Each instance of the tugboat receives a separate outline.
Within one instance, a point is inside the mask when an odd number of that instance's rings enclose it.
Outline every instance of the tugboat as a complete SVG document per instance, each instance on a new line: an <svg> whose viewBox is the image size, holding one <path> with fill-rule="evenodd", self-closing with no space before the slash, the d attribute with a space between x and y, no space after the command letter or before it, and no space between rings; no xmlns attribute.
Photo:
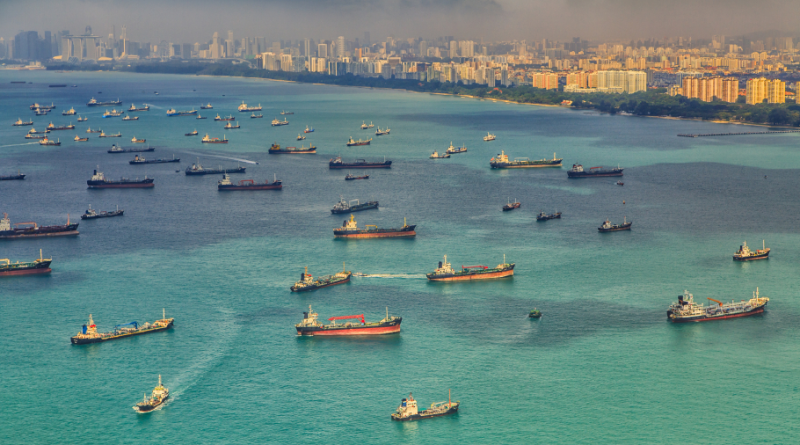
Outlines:
<svg viewBox="0 0 800 445"><path fill-rule="evenodd" d="M74 336L70 338L71 344L78 345L105 342L103 341L113 340L168 330L173 327L174 322L174 318L166 318L164 309L162 309L162 319L156 320L152 324L145 322L142 326L135 321L120 325L115 326L113 331L104 333L99 333L90 313L88 323L82 326L80 331Z"/></svg>
<svg viewBox="0 0 800 445"><path fill-rule="evenodd" d="M112 147L106 152L111 153L120 153L143 152L154 152L155 148L150 147L144 148L132 148L124 149L113 144L112 143Z"/></svg>
<svg viewBox="0 0 800 445"><path fill-rule="evenodd" d="M120 210L117 205L117 209L114 211L104 211L96 212L89 204L89 208L86 211L81 217L82 220L94 219L112 217L119 216L123 216L125 210Z"/></svg>
<svg viewBox="0 0 800 445"><path fill-rule="evenodd" d="M487 136L483 137L483 140L488 142L489 141L494 141L496 138L496 136L490 133L487 133Z"/></svg>
<svg viewBox="0 0 800 445"><path fill-rule="evenodd" d="M486 266L481 265L469 266L462 266L462 270L458 271L452 268L445 254L443 262L439 262L439 267L433 272L425 275L431 281L462 281L488 279L503 278L513 276L515 263L506 263L504 254L504 262L491 269Z"/></svg>
<svg viewBox="0 0 800 445"><path fill-rule="evenodd" d="M490 159L490 166L494 169L517 168L532 168L553 167L560 168L562 165L562 158L556 158L555 153L553 159L530 160L528 157L516 158L511 162L503 150L499 155Z"/></svg>
<svg viewBox="0 0 800 445"><path fill-rule="evenodd" d="M348 213L372 209L378 209L379 205L379 201L372 201L366 202L362 204L357 199L349 202L340 197L340 202L335 204L331 211L332 214L337 214ZM355 200L355 204L351 203Z"/></svg>
<svg viewBox="0 0 800 445"><path fill-rule="evenodd" d="M392 161L374 162L368 162L364 159L358 159L353 162L343 162L340 157L337 156L329 161L329 169L361 168L391 168Z"/></svg>
<svg viewBox="0 0 800 445"><path fill-rule="evenodd" d="M287 147L281 148L280 144L273 143L267 152L270 154L316 154L316 147L312 145L308 148L303 147L299 148L295 147Z"/></svg>
<svg viewBox="0 0 800 445"><path fill-rule="evenodd" d="M133 180L122 177L120 180L110 180L105 178L103 172L98 172L95 168L92 178L87 181L88 188L93 189L118 188L154 188L154 179L145 177L145 178L141 180L137 179Z"/></svg>
<svg viewBox="0 0 800 445"><path fill-rule="evenodd" d="M446 151L446 153L451 154L455 154L467 152L467 148L464 146L457 148L453 145L451 140L451 144Z"/></svg>
<svg viewBox="0 0 800 445"><path fill-rule="evenodd" d="M234 119L232 115L227 116L229 117L224 118L220 117L220 116L218 113L217 115L214 119L214 121L233 121Z"/></svg>
<svg viewBox="0 0 800 445"><path fill-rule="evenodd" d="M242 104L238 106L238 111L241 112L248 112L261 111L262 109L261 105L260 104L256 107L248 107L248 105L243 101L242 100Z"/></svg>
<svg viewBox="0 0 800 445"><path fill-rule="evenodd" d="M159 406L165 403L169 396L169 390L161 384L161 375L159 375L159 383L153 390L150 398L148 399L146 393L144 396L144 400L136 404L133 409L139 413L147 413L153 411Z"/></svg>
<svg viewBox="0 0 800 445"><path fill-rule="evenodd" d="M208 103L206 104L208 105L201 105L200 109L213 109L213 108L212 104Z"/></svg>
<svg viewBox="0 0 800 445"><path fill-rule="evenodd" d="M271 123L272 126L282 126L287 125L290 123L284 117L284 121L279 121L276 117Z"/></svg>
<svg viewBox="0 0 800 445"><path fill-rule="evenodd" d="M76 113L76 111L72 107L68 110L62 111L62 115L64 116L71 115L75 115Z"/></svg>
<svg viewBox="0 0 800 445"><path fill-rule="evenodd" d="M631 230L632 222L627 222L626 217L625 218L623 224L613 224L607 219L599 228L598 226L598 231L602 233L629 230Z"/></svg>
<svg viewBox="0 0 800 445"><path fill-rule="evenodd" d="M375 133L376 136L389 135L391 130L388 128L384 129L386 130L381 130L380 127L378 127Z"/></svg>
<svg viewBox="0 0 800 445"><path fill-rule="evenodd" d="M133 160L129 161L129 164L133 165L140 164L152 164L171 163L175 163L180 162L180 158L175 158L175 156L171 159L158 159L152 160L154 159L148 160L143 157L141 157L137 154Z"/></svg>
<svg viewBox="0 0 800 445"><path fill-rule="evenodd" d="M537 216L537 221L545 221L553 219L560 219L562 214L561 212L556 212L552 214L547 214L546 212L542 211Z"/></svg>
<svg viewBox="0 0 800 445"><path fill-rule="evenodd" d="M110 110L112 111L108 111L108 110L103 113L102 118L117 117L121 116L123 113L123 111L118 111L114 109Z"/></svg>
<svg viewBox="0 0 800 445"><path fill-rule="evenodd" d="M34 222L15 223L14 226L25 226L20 228L14 227L13 229L8 216L5 212L0 222L0 239L14 239L47 236L74 236L80 233L77 231L78 223L70 224L69 215L67 224L54 226L39 226Z"/></svg>
<svg viewBox="0 0 800 445"><path fill-rule="evenodd" d="M528 318L532 318L537 319L542 317L542 312L535 308L532 310L531 310L528 316Z"/></svg>
<svg viewBox="0 0 800 445"><path fill-rule="evenodd" d="M346 145L349 147L350 146L361 146L370 145L372 140L372 138L371 138L367 140L363 140L359 139L360 140L356 141L351 137L350 136L349 140Z"/></svg>
<svg viewBox="0 0 800 445"><path fill-rule="evenodd" d="M448 390L448 401L444 402L436 402L431 404L430 408L420 411L418 410L417 403L412 394L401 400L401 404L397 409L395 413L391 414L391 419L397 421L407 421L418 420L449 415L457 413L460 405L460 401L452 402L450 396L450 390Z"/></svg>
<svg viewBox="0 0 800 445"><path fill-rule="evenodd" d="M0 181L11 180L24 180L26 175L22 174L18 171L17 174L5 175L0 175Z"/></svg>
<svg viewBox="0 0 800 445"><path fill-rule="evenodd" d="M134 136L131 141L133 143L145 143L146 141L146 139L138 139Z"/></svg>
<svg viewBox="0 0 800 445"><path fill-rule="evenodd" d="M77 142L84 142L89 140L89 138L87 137L81 138L80 136L76 135L73 140Z"/></svg>
<svg viewBox="0 0 800 445"><path fill-rule="evenodd" d="M514 203L510 203L510 198L508 203L502 207L502 211L509 211L517 209L521 206L521 203L516 201L516 198Z"/></svg>
<svg viewBox="0 0 800 445"><path fill-rule="evenodd" d="M46 129L49 131L68 130L70 130L75 129L75 125L71 124L60 126L56 126L51 122Z"/></svg>
<svg viewBox="0 0 800 445"><path fill-rule="evenodd" d="M122 121L138 121L139 119L139 117L138 116L132 117L134 116L124 116L122 119Z"/></svg>
<svg viewBox="0 0 800 445"><path fill-rule="evenodd" d="M387 307L385 318L377 322L365 322L364 314L332 317L327 320L334 323L326 325L319 322L317 313L313 312L311 306L309 306L309 312L303 312L304 317L302 322L296 325L297 335L304 336L332 336L355 335L378 335L399 333L402 317L389 316ZM361 322L354 323L348 322L337 325L336 320L356 320Z"/></svg>
<svg viewBox="0 0 800 445"><path fill-rule="evenodd" d="M353 272L346 271L346 269L343 262L343 271L335 274L322 276L314 280L312 276L307 273L307 266L301 276L301 280L295 283L290 289L293 292L304 292L345 283L349 282Z"/></svg>
<svg viewBox="0 0 800 445"><path fill-rule="evenodd" d="M252 113L250 117L251 119L254 118L263 118L263 114L259 114L257 115L254 113Z"/></svg>
<svg viewBox="0 0 800 445"><path fill-rule="evenodd" d="M416 235L415 229L416 225L407 225L404 217L404 225L400 228L379 229L376 225L367 225L364 229L359 229L352 213L349 221L344 221L342 227L334 228L333 230L335 238L378 238L401 237L412 237Z"/></svg>
<svg viewBox="0 0 800 445"><path fill-rule="evenodd" d="M770 251L770 248L765 248L765 243L762 239L762 249L758 249L752 252L745 242L741 245L739 250L733 255L733 259L737 261L750 261L755 260L768 259Z"/></svg>
<svg viewBox="0 0 800 445"><path fill-rule="evenodd" d="M197 114L197 110L186 110L178 111L173 108L167 111L167 116L171 117L178 116L184 116L195 115Z"/></svg>
<svg viewBox="0 0 800 445"><path fill-rule="evenodd" d="M718 304L715 306L711 305L706 307L693 301L693 295L685 291L683 295L679 295L677 303L671 304L667 312L668 319L675 323L708 321L744 317L763 313L770 298L760 297L758 287L751 299L738 302L725 303L711 298L706 298Z"/></svg>
<svg viewBox="0 0 800 445"><path fill-rule="evenodd" d="M187 175L198 175L221 174L241 174L245 173L246 169L245 167L237 166L236 168L232 168L224 169L220 167L216 169L206 169L201 166L198 158L197 162L186 168L185 173Z"/></svg>
<svg viewBox="0 0 800 445"><path fill-rule="evenodd" d="M226 135L223 136L223 140L216 137L212 138L207 133L201 141L203 143L228 144L228 140L226 139Z"/></svg>
<svg viewBox="0 0 800 445"><path fill-rule="evenodd" d="M220 181L218 181L218 191L237 191L260 190L282 190L282 180L277 180L275 175L273 182L265 181L265 183L255 183L253 179L240 180L238 185L234 185L229 179L229 175L225 173Z"/></svg>
<svg viewBox="0 0 800 445"><path fill-rule="evenodd" d="M295 139L299 141L301 140L305 140L307 138L301 134L298 134L297 138Z"/></svg>
<svg viewBox="0 0 800 445"><path fill-rule="evenodd" d="M306 130L305 128L304 133L310 133L314 132L314 131L313 127L306 126Z"/></svg>
<svg viewBox="0 0 800 445"><path fill-rule="evenodd" d="M42 255L42 251L40 248L40 257L31 262L18 262L13 263L8 259L0 259L0 278L10 276L19 276L23 275L44 274L52 272L50 266L53 258L44 259Z"/></svg>
<svg viewBox="0 0 800 445"><path fill-rule="evenodd" d="M581 164L573 164L572 169L568 171L568 178L604 177L618 177L623 176L623 168L616 167L614 168L607 168L600 166L590 168L588 172L584 170Z"/></svg>
<svg viewBox="0 0 800 445"><path fill-rule="evenodd" d="M359 176L355 176L349 173L346 175L345 180L352 180L369 179L369 175Z"/></svg>
<svg viewBox="0 0 800 445"><path fill-rule="evenodd" d="M18 121L17 121L11 125L14 126L32 126L34 121L30 120L27 122L22 121L21 118L18 118Z"/></svg>
<svg viewBox="0 0 800 445"><path fill-rule="evenodd" d="M241 127L238 124L234 125L235 122L229 122L225 125L224 129L238 129Z"/></svg>
<svg viewBox="0 0 800 445"><path fill-rule="evenodd" d="M198 135L198 131L196 129L193 131L185 134L185 136L196 136Z"/></svg>
<svg viewBox="0 0 800 445"><path fill-rule="evenodd" d="M450 154L446 153L441 154L441 155L436 151L435 151L430 155L430 159L439 159L450 158Z"/></svg>
<svg viewBox="0 0 800 445"><path fill-rule="evenodd" d="M44 138L39 141L39 144L45 146L61 146L60 139L57 139L57 141L53 141L49 139L45 136Z"/></svg>

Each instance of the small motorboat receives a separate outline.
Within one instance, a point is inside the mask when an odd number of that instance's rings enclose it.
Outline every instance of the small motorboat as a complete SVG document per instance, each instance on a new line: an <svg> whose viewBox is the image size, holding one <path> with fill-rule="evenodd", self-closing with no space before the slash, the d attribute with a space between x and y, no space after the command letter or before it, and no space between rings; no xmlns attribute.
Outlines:
<svg viewBox="0 0 800 445"><path fill-rule="evenodd" d="M618 181L617 180L616 185L623 186L624 186L624 182L620 181Z"/></svg>
<svg viewBox="0 0 800 445"><path fill-rule="evenodd" d="M535 308L532 310L531 310L528 316L528 318L533 318L537 319L542 317L542 312Z"/></svg>

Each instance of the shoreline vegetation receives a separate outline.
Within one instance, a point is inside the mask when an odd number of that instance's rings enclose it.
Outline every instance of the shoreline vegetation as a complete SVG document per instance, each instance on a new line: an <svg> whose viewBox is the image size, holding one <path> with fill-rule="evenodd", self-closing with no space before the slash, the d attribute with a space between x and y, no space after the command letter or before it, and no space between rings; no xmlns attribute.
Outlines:
<svg viewBox="0 0 800 445"><path fill-rule="evenodd" d="M518 104L545 106L566 106L564 101L571 101L570 108L596 111L613 115L618 114L674 119L700 120L714 123L743 124L766 126L800 127L800 103L748 105L742 102L730 103L719 101L707 102L665 94L665 88L629 94L597 93L568 93L558 90L545 90L528 86L502 87L488 87L484 85L470 85L400 79L387 79L380 77L363 77L350 74L335 76L319 73L304 72L270 71L252 68L246 64L211 64L168 62L125 66L93 65L48 65L47 70L84 71L116 70L126 72L240 77L313 84L395 90L489 100Z"/></svg>

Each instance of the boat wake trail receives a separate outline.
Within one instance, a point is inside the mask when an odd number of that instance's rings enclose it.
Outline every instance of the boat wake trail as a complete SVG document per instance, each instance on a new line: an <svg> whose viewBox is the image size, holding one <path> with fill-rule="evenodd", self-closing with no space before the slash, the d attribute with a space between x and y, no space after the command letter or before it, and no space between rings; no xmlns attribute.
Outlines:
<svg viewBox="0 0 800 445"><path fill-rule="evenodd" d="M427 277L423 274L366 274L362 273L354 272L352 277L369 278L384 278L407 279L423 279Z"/></svg>
<svg viewBox="0 0 800 445"><path fill-rule="evenodd" d="M31 145L38 144L38 142L31 142L27 143L16 144L4 145L0 145L0 148L7 147L18 146Z"/></svg>
<svg viewBox="0 0 800 445"><path fill-rule="evenodd" d="M203 154L190 152L185 152L188 154L205 157L212 157L216 158L234 160L240 162L256 165L260 164L257 162L243 159L225 156L211 155L207 154Z"/></svg>

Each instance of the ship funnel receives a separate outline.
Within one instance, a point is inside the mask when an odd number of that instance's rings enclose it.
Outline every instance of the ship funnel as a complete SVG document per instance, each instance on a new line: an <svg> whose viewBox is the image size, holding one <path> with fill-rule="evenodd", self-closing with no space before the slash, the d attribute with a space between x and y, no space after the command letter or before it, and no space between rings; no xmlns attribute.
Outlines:
<svg viewBox="0 0 800 445"><path fill-rule="evenodd" d="M97 170L95 168L94 173L95 176L97 174Z"/></svg>
<svg viewBox="0 0 800 445"><path fill-rule="evenodd" d="M442 261L439 261L438 266L440 268L442 268Z"/></svg>

